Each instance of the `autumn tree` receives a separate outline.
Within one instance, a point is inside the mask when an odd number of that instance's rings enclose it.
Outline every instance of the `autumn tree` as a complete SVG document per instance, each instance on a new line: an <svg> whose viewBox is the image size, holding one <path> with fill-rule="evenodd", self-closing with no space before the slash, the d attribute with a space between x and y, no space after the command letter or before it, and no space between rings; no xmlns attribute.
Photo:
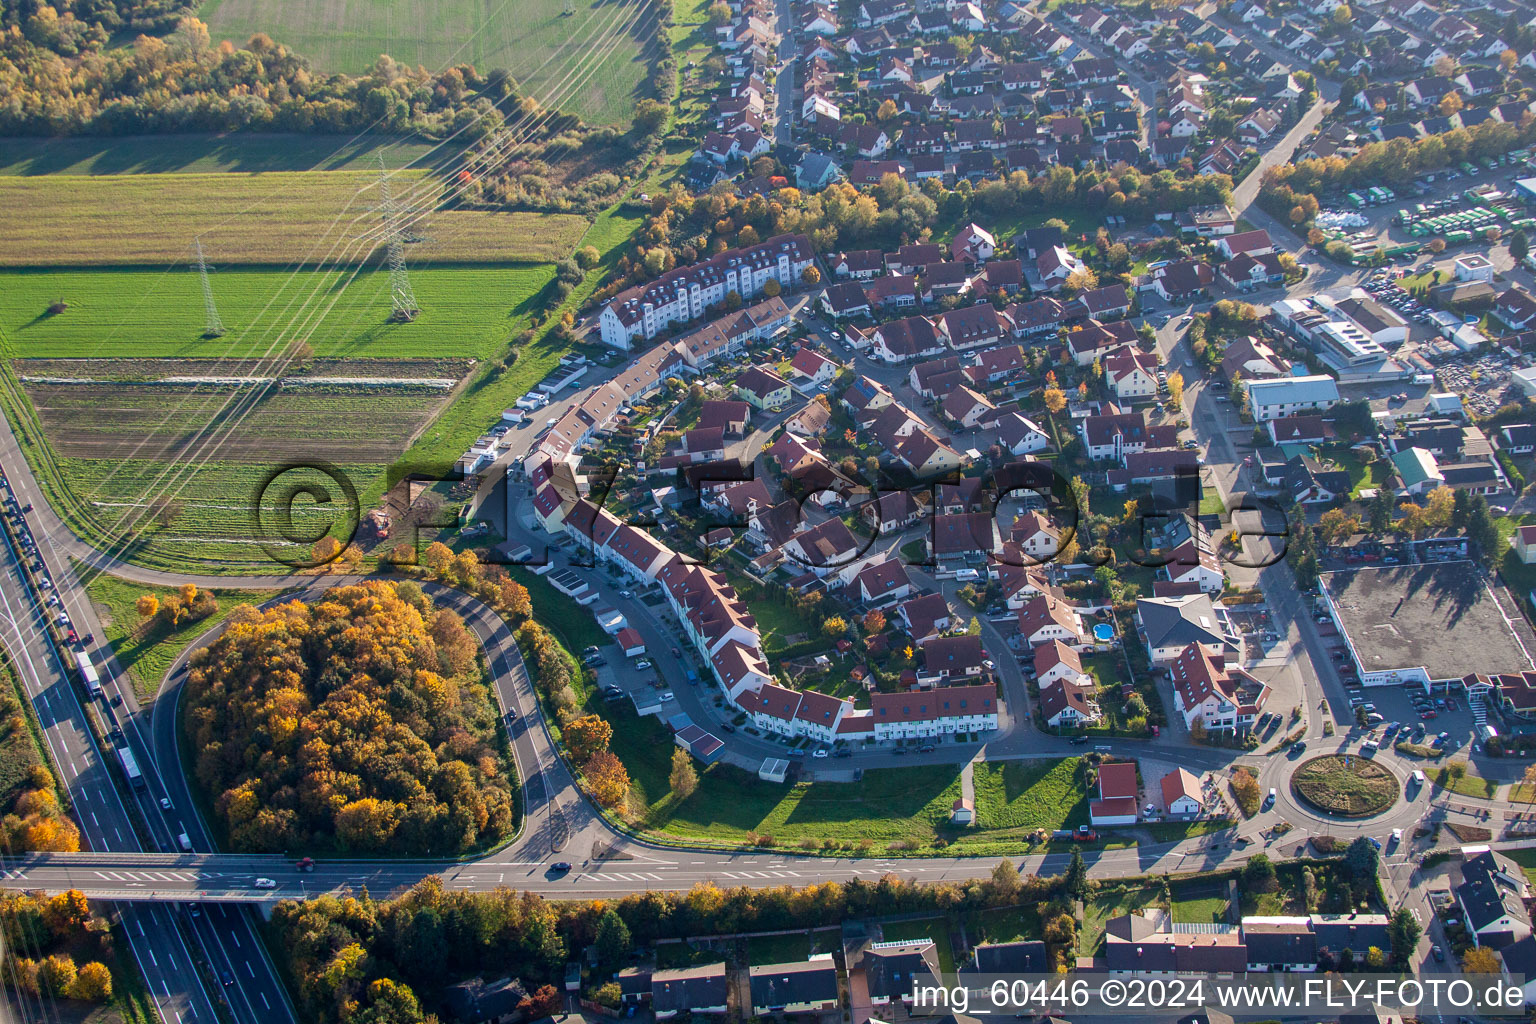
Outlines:
<svg viewBox="0 0 1536 1024"><path fill-rule="evenodd" d="M594 799L603 807L611 809L620 807L626 799L630 786L630 779L623 763L612 753L605 750L594 754L582 767L582 774Z"/></svg>
<svg viewBox="0 0 1536 1024"><path fill-rule="evenodd" d="M1444 484L1437 487L1427 495L1423 511L1423 520L1426 527L1432 529L1441 529L1450 525L1455 503L1455 492Z"/></svg>
<svg viewBox="0 0 1536 1024"><path fill-rule="evenodd" d="M588 714L566 723L562 733L566 746L576 763L585 763L599 752L608 750L612 735L612 729L609 723L598 715Z"/></svg>
<svg viewBox="0 0 1536 1024"><path fill-rule="evenodd" d="M895 118L899 115L899 109L893 99L886 99L880 105L876 113L876 118L881 122L887 122Z"/></svg>
<svg viewBox="0 0 1536 1024"><path fill-rule="evenodd" d="M1067 404L1066 394L1058 387L1052 386L1046 388L1043 393L1043 398L1046 408L1053 414L1058 414L1064 410Z"/></svg>
<svg viewBox="0 0 1536 1024"><path fill-rule="evenodd" d="M101 962L91 961L79 967L77 975L65 994L68 998L90 1002L102 1003L111 999L113 989L110 970Z"/></svg>
<svg viewBox="0 0 1536 1024"><path fill-rule="evenodd" d="M327 535L314 542L311 547L310 556L311 564L317 567L326 567L335 562L342 552L342 544L334 537Z"/></svg>
<svg viewBox="0 0 1536 1024"><path fill-rule="evenodd" d="M847 622L842 616L831 616L824 620L822 626L822 632L828 639L837 639L845 637L848 629Z"/></svg>
<svg viewBox="0 0 1536 1024"><path fill-rule="evenodd" d="M1358 516L1345 513L1342 509L1335 508L1324 512L1318 523L1323 543L1331 545L1362 531L1362 524Z"/></svg>
<svg viewBox="0 0 1536 1024"><path fill-rule="evenodd" d="M883 632L887 626L887 619L884 612L879 609L872 609L863 616L862 623L863 628L867 634L874 635Z"/></svg>
<svg viewBox="0 0 1536 1024"><path fill-rule="evenodd" d="M819 283L821 279L820 271L813 265L806 267L801 275L801 279L804 284L812 287Z"/></svg>
<svg viewBox="0 0 1536 1024"><path fill-rule="evenodd" d="M376 580L327 590L312 605L297 600L231 617L220 638L191 656L182 726L195 759L191 769L235 849L253 852L300 847L451 855L508 834L513 826L514 800L490 719L479 717L491 699L476 641L456 614L441 614L413 585Z"/></svg>
<svg viewBox="0 0 1536 1024"><path fill-rule="evenodd" d="M1175 371L1167 376L1166 385L1169 398L1169 404L1176 409L1181 408L1185 382L1181 372Z"/></svg>
<svg viewBox="0 0 1536 1024"><path fill-rule="evenodd" d="M160 605L158 597L152 594L146 593L137 598L135 605L136 612L141 618L146 620L154 618L159 611Z"/></svg>
<svg viewBox="0 0 1536 1024"><path fill-rule="evenodd" d="M43 919L50 932L57 938L66 939L78 933L90 918L90 909L87 899L81 891L72 889L56 894L49 899L43 908Z"/></svg>
<svg viewBox="0 0 1536 1024"><path fill-rule="evenodd" d="M1471 946L1462 954L1462 971L1467 974L1488 975L1498 975L1502 973L1502 964L1497 954L1487 946Z"/></svg>
<svg viewBox="0 0 1536 1024"><path fill-rule="evenodd" d="M676 747L672 753L669 781L671 791L680 802L689 798L697 788L698 776L691 755L680 747Z"/></svg>
<svg viewBox="0 0 1536 1024"><path fill-rule="evenodd" d="M782 289L777 279L770 278L763 283L762 293L769 298L780 296Z"/></svg>
<svg viewBox="0 0 1536 1024"><path fill-rule="evenodd" d="M1098 287L1099 282L1096 273L1090 268L1085 267L1068 275L1063 285L1063 292L1071 297Z"/></svg>

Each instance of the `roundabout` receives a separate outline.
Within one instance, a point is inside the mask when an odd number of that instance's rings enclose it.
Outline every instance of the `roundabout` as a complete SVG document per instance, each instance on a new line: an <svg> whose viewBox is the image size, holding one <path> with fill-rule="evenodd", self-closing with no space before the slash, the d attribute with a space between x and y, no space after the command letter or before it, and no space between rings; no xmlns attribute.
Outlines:
<svg viewBox="0 0 1536 1024"><path fill-rule="evenodd" d="M1371 818L1386 811L1396 803L1401 793L1400 782L1389 769L1366 757L1339 753L1317 756L1299 765L1290 777L1291 792L1308 808L1329 817L1352 819Z"/></svg>

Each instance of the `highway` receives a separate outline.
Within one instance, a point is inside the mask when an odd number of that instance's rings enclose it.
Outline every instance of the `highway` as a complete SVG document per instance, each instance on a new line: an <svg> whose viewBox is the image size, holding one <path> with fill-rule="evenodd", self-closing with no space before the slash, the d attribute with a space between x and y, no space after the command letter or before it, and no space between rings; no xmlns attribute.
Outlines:
<svg viewBox="0 0 1536 1024"><path fill-rule="evenodd" d="M6 545L3 587L5 642L42 723L52 759L68 791L86 847L101 852L139 851L145 847L132 819L136 816L154 850L177 850L179 834L188 833L196 849L213 849L189 797L162 804L171 780L153 754L147 712L141 708L130 679L113 658L96 611L73 569L72 558L83 547L49 509L7 426L0 437L0 466L19 503L34 505L27 519L58 603L51 613L66 612L80 637L93 636L93 643L81 645L101 675L104 696L93 705L114 741L133 751L146 779L143 788L131 789L132 808L127 807L104 762L116 754L98 747L79 696L48 634L43 596L30 587L9 541ZM280 1023L296 1021L286 992L258 937L250 910L236 907L214 915L196 914L172 904L151 906L123 903L123 926L165 1021L216 1020L213 1002L222 999L239 1019ZM200 959L212 973L207 977L195 967Z"/></svg>

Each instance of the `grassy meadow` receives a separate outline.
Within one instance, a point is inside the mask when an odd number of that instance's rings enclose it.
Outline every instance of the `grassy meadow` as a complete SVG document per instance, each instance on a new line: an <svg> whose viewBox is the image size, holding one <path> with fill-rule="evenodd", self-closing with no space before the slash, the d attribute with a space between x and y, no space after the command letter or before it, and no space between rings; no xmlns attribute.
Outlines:
<svg viewBox="0 0 1536 1024"><path fill-rule="evenodd" d="M575 113L592 124L627 125L647 75L647 46L656 29L655 8L649 4L611 4L596 0L575 0L573 16L564 16L565 0L314 0L206 0L197 11L215 40L243 41L261 31L307 57L318 70L356 73L371 67L382 53L408 65L421 64L432 70L469 62L482 72L499 66L509 70L526 93L538 99L543 107Z"/></svg>
<svg viewBox="0 0 1536 1024"><path fill-rule="evenodd" d="M0 332L8 346L7 358L248 358L281 351L294 340L307 343L316 356L346 358L448 357L485 359L499 355L536 307L536 297L555 275L550 264L529 264L500 267L429 267L411 270L410 279L421 313L412 324L390 324L389 273L376 267L292 273L266 269L231 269L216 273L211 282L226 335L204 340L204 309L198 277L181 266L158 270L0 271ZM64 312L51 316L46 310L57 300L68 304Z"/></svg>

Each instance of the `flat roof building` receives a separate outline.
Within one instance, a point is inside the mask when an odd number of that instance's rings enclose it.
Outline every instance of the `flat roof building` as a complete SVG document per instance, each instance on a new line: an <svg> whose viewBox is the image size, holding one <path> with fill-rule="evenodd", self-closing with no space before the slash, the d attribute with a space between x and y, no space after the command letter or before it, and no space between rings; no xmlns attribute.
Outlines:
<svg viewBox="0 0 1536 1024"><path fill-rule="evenodd" d="M1458 680L1471 673L1490 675L1523 671L1533 666L1529 653L1511 626L1510 615L1519 611L1504 609L1477 567L1470 560L1397 566L1373 567L1324 573L1320 578L1323 603L1337 623L1365 685L1417 684L1428 688L1431 683Z"/></svg>

